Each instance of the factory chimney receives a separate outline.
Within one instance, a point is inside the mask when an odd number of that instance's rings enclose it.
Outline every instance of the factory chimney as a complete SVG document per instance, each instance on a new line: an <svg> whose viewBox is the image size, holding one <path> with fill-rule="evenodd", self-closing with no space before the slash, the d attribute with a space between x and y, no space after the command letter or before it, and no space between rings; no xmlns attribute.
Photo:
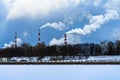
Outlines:
<svg viewBox="0 0 120 80"><path fill-rule="evenodd" d="M17 48L17 33L15 31L15 48Z"/></svg>
<svg viewBox="0 0 120 80"><path fill-rule="evenodd" d="M67 34L64 34L64 44L66 47L67 43Z"/></svg>
<svg viewBox="0 0 120 80"><path fill-rule="evenodd" d="M40 43L40 28L38 31L38 43Z"/></svg>

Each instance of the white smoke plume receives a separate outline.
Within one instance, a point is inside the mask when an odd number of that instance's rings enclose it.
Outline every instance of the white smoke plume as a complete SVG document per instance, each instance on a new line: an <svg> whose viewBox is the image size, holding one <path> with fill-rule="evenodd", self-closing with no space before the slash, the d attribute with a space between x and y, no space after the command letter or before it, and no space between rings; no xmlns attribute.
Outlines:
<svg viewBox="0 0 120 80"><path fill-rule="evenodd" d="M62 22L55 22L51 23L47 23L40 27L40 29L47 28L48 27L53 28L57 30L61 30L65 29L66 25Z"/></svg>
<svg viewBox="0 0 120 80"><path fill-rule="evenodd" d="M12 41L9 42L11 43L6 44L8 43L5 43L3 48L8 48L16 46L14 45L16 44ZM20 46L23 42L24 41L20 38L17 38L17 46Z"/></svg>
<svg viewBox="0 0 120 80"><path fill-rule="evenodd" d="M106 10L106 13L103 15L92 16L89 22L89 24L84 26L83 29L79 28L73 29L67 32L67 34L74 34L85 35L89 34L93 31L95 31L101 27L101 25L105 24L105 23L110 21L111 20L115 20L119 19L120 15L118 11L114 10Z"/></svg>
<svg viewBox="0 0 120 80"><path fill-rule="evenodd" d="M64 43L64 38L59 39L59 40L55 38L53 38L50 42L49 44L50 46L55 45L60 45L64 44L63 41Z"/></svg>
<svg viewBox="0 0 120 80"><path fill-rule="evenodd" d="M116 10L106 10L106 13L103 15L92 16L90 20L89 19L89 24L85 25L82 30L82 28L79 28L73 29L67 32L66 33L68 37L68 41L66 41L70 44L74 44L79 43L81 42L80 37L80 36L90 34L92 32L97 30L98 29L104 24L110 21L111 20L116 20L120 19L120 15L118 11ZM50 45L52 45L56 44L57 45L65 43L64 42L64 38L56 39L55 38L50 41Z"/></svg>
<svg viewBox="0 0 120 80"><path fill-rule="evenodd" d="M80 40L80 36L71 34L72 35L67 35L67 43L70 44L77 44L81 42ZM64 38L63 37L59 39L54 38L50 41L49 45L51 46L52 45L64 45Z"/></svg>

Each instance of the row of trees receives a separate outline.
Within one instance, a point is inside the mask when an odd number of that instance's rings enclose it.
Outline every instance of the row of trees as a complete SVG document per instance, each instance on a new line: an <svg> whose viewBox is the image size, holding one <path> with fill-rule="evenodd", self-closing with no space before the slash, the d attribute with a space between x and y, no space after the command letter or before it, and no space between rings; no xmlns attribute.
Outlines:
<svg viewBox="0 0 120 80"><path fill-rule="evenodd" d="M29 57L34 56L41 56L39 57L48 56L69 56L82 55L86 56L93 55L91 56L106 55L120 55L120 41L110 42L112 41L102 41L98 44L92 43L85 43L73 45L69 45L65 46L64 45L58 46L57 45L51 46L47 46L43 43L39 43L34 46L33 46L28 43L23 43L20 47L14 48L14 47L2 49L0 49L0 57L16 57L14 56L18 57L25 56Z"/></svg>

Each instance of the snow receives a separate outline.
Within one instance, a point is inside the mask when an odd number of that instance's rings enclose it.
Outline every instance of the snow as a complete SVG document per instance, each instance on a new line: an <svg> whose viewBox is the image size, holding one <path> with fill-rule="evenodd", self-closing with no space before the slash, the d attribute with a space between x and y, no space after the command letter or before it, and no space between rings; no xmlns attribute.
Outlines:
<svg viewBox="0 0 120 80"><path fill-rule="evenodd" d="M108 61L106 62L113 61L120 61L120 56L88 56L90 57L86 60L91 61Z"/></svg>
<svg viewBox="0 0 120 80"><path fill-rule="evenodd" d="M3 80L120 80L120 75L119 77L120 71L120 65L0 65L0 79Z"/></svg>
<svg viewBox="0 0 120 80"><path fill-rule="evenodd" d="M37 62L38 61L38 57L30 57L29 60L31 62Z"/></svg>
<svg viewBox="0 0 120 80"><path fill-rule="evenodd" d="M49 61L50 60L50 56L45 56L47 57L42 58L42 61Z"/></svg>
<svg viewBox="0 0 120 80"><path fill-rule="evenodd" d="M38 57L13 57L9 60L12 61L13 60L17 62L24 61L32 62L36 62L38 59Z"/></svg>
<svg viewBox="0 0 120 80"><path fill-rule="evenodd" d="M87 58L83 56L84 57L80 56L82 57L77 56L71 57L73 56L66 56L64 60L62 60L64 59L60 57L62 56L58 56L57 58L54 56L49 57L51 56L45 56L45 57L38 60L38 57L13 57L10 59L7 60L10 62L14 62L12 61L16 62L14 61L19 62L23 61L32 62L42 62L40 61L45 62L86 62L84 61L91 62L120 62L120 56L90 56ZM56 58L56 60L52 60L55 59Z"/></svg>

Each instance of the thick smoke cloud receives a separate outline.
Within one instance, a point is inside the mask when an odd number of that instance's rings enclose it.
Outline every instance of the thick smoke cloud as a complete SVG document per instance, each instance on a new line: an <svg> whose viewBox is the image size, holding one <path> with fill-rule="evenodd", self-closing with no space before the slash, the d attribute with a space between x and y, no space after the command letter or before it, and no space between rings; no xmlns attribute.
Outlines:
<svg viewBox="0 0 120 80"><path fill-rule="evenodd" d="M97 3L97 0L94 0L95 5L94 3L94 5L98 7L98 6L100 7L101 6L104 10L105 10L104 14L96 15L91 15L93 13L90 13L91 16L89 19L89 24L86 25L82 28L76 28L66 32L66 34L69 36L67 37L71 40L67 41L69 42L67 43L74 44L77 42L81 43L79 42L81 42L80 37L80 36L84 36L92 33L93 32L94 32L98 29L102 27L102 25L107 23L108 22L112 20L119 20L120 18L120 11L119 6L120 8L120 4L119 0L110 0L101 2L103 1L101 0L99 0ZM57 41L59 42L57 43L56 44L56 45L61 43L62 45L64 41L60 40L64 38L63 37L59 39L57 39L54 41L58 42ZM85 0L86 1L82 1L85 5L85 6L87 5L88 6L89 1ZM55 40L51 40L50 43L51 46L52 42ZM100 5L97 5L99 2L101 5L99 6ZM69 37L70 36L71 36L73 37ZM100 3L102 3L104 4L102 4ZM75 35L73 36L71 35ZM114 6L111 6L112 5ZM73 42L70 42L71 41Z"/></svg>
<svg viewBox="0 0 120 80"><path fill-rule="evenodd" d="M67 35L67 43L70 44L77 44L81 42L80 37L80 36L72 34L71 35ZM54 38L51 40L49 44L50 46L55 45L64 45L64 37L63 37L59 39Z"/></svg>
<svg viewBox="0 0 120 80"><path fill-rule="evenodd" d="M48 27L53 28L57 30L64 30L66 26L63 22L60 22L56 23L58 22L55 22L51 23L47 23L40 27L40 29L47 28Z"/></svg>
<svg viewBox="0 0 120 80"><path fill-rule="evenodd" d="M66 17L61 21L57 22L53 22L49 23L49 22L41 26L40 29L49 28L47 27L51 28L61 31L66 29L69 28L69 25L73 25L74 23L73 17Z"/></svg>
<svg viewBox="0 0 120 80"><path fill-rule="evenodd" d="M69 15L67 17L72 14L77 15L75 14L77 11L81 11L81 7L83 9L83 13L90 13L84 16L91 16L87 19L89 20L88 24L87 24L81 28L78 24L77 27L79 28L74 28L74 25L70 31L64 32L68 34L68 43L70 43L72 44L81 42L80 37L83 36L90 34L98 29L102 27L102 25L107 23L108 22L112 20L116 20L120 19L120 0L3 0L4 4L4 5L7 9L6 8L7 16L6 14L7 20L15 19L23 17L32 18L30 19L36 18L47 17L51 15L52 14L58 14L53 16L57 16L62 15L59 13L63 13L62 18L64 14L65 15ZM46 28L48 27L53 28L57 30L62 30L66 29L67 25L66 27L67 24L71 25L75 22L79 23L75 20L71 20L68 24L68 21L66 22L65 23L63 19L63 21L58 21L56 18L56 22L54 19L54 22L48 21L45 22L47 23L42 26L41 25L41 29ZM53 38L50 42L49 44L51 45L58 44L63 44L64 40L62 36L60 39ZM89 10L93 8L102 10L104 10L99 13L98 11L97 14L93 14L92 11ZM81 20L81 16L78 12L79 16L73 18L77 18L80 17ZM70 15L69 13L70 11ZM59 20L61 20L60 18ZM33 5L34 4L36 5ZM64 12L65 11L67 12Z"/></svg>
<svg viewBox="0 0 120 80"><path fill-rule="evenodd" d="M79 28L73 29L72 30L67 32L67 34L74 34L85 35L89 34L94 31L95 31L101 27L101 25L102 25L110 21L111 20L115 20L119 19L120 15L118 12L119 11L113 10L106 10L106 13L103 15L92 16L92 17L89 22L90 23L86 25L82 28L84 29Z"/></svg>
<svg viewBox="0 0 120 80"><path fill-rule="evenodd" d="M64 44L63 41L64 43L64 38L59 39L59 40L55 38L53 38L50 42L49 44L50 46L55 45L60 45Z"/></svg>
<svg viewBox="0 0 120 80"><path fill-rule="evenodd" d="M15 43L13 41L9 41L11 42L7 44L8 43L5 43L3 48L7 48L14 47ZM17 46L20 46L23 42L24 41L20 38L17 38Z"/></svg>

